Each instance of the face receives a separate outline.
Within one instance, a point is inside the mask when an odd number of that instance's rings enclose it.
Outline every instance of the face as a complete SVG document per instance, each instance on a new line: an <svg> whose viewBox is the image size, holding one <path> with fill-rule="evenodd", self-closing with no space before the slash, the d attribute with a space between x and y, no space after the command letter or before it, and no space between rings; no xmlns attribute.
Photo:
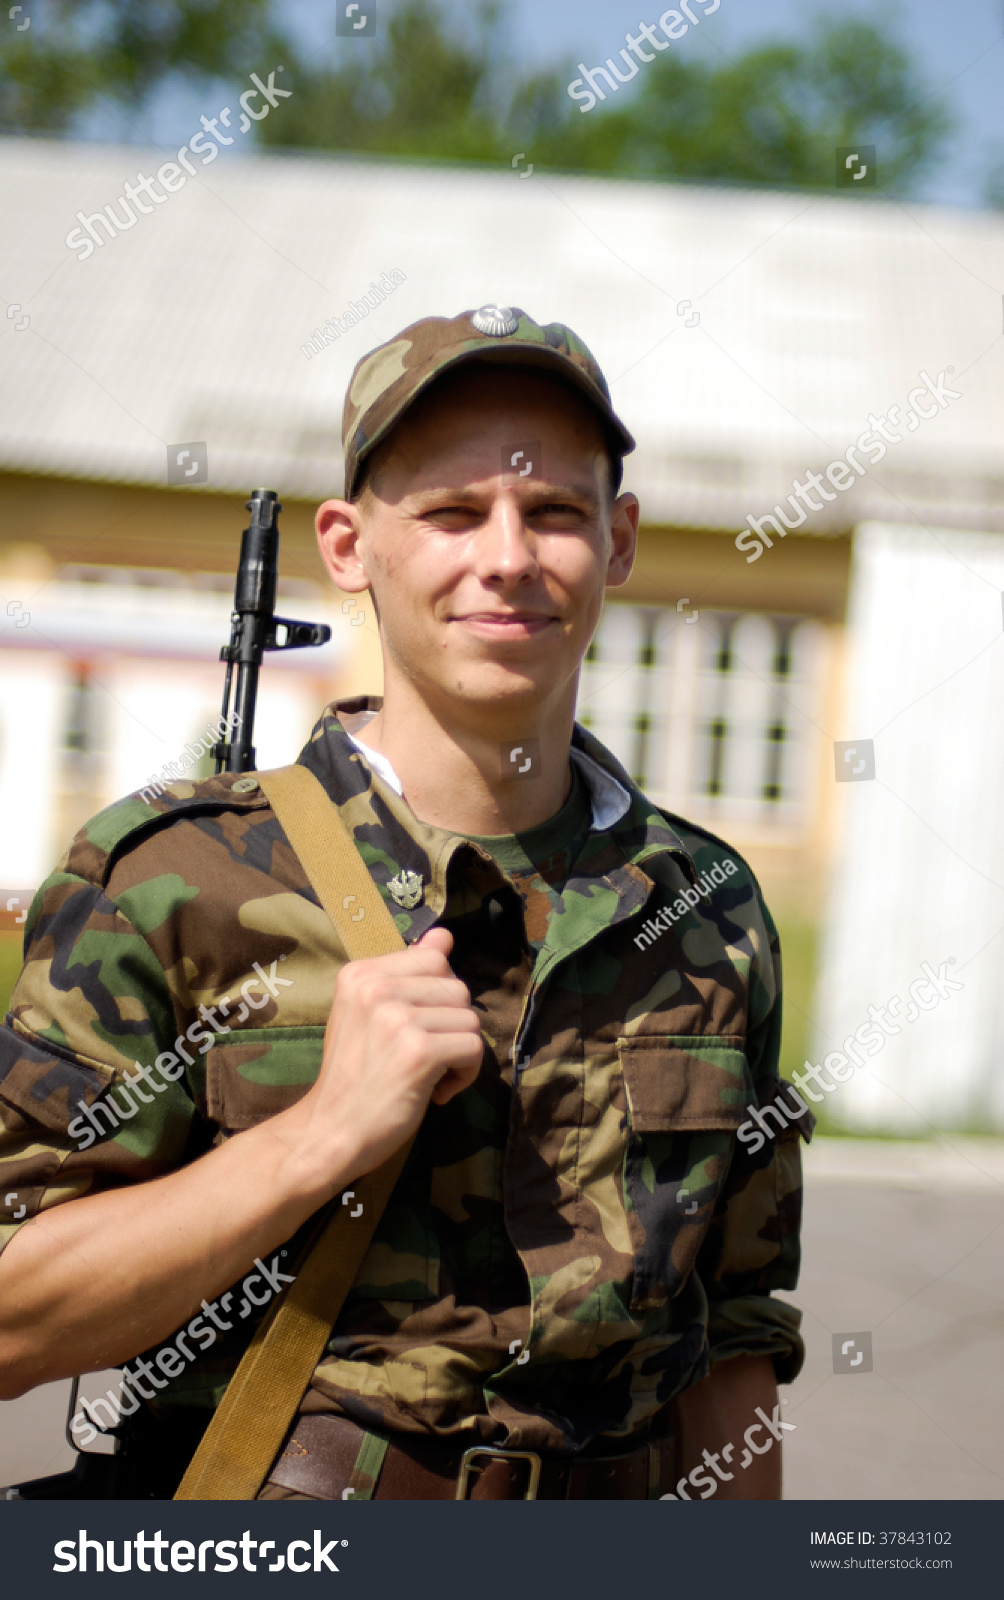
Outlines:
<svg viewBox="0 0 1004 1600"><path fill-rule="evenodd" d="M581 660L596 627L606 586L626 582L633 558L639 508L633 494L610 502L608 461L602 429L591 407L565 385L531 371L501 367L495 370L462 369L412 408L377 455L370 487L357 503L326 501L316 516L321 551L335 584L351 593L370 589L379 618L385 658L386 695L397 677L407 680L429 705L448 717L462 710L522 729L531 709L572 705ZM510 464L513 452L528 440L539 441L539 458L524 475L527 454Z"/></svg>

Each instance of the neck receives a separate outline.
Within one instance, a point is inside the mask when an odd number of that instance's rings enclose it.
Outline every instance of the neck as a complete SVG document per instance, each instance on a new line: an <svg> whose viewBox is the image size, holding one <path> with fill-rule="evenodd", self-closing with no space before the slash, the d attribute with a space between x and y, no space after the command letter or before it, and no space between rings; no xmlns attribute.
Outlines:
<svg viewBox="0 0 1004 1600"><path fill-rule="evenodd" d="M387 682L383 707L365 727L346 724L364 743L386 757L401 781L405 799L419 820L454 833L484 835L520 832L545 822L561 808L570 787L569 758L576 683L564 686L560 701L536 705L527 712L473 705L448 719L419 695L412 684L392 678ZM502 779L502 766L511 749L531 740L539 747L539 776L515 777L528 752L512 764L513 778Z"/></svg>

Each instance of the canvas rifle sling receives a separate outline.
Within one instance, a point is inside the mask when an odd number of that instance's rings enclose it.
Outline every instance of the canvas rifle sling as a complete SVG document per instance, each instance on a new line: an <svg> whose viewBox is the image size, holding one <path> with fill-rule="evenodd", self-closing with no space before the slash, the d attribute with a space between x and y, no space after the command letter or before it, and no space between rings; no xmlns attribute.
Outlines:
<svg viewBox="0 0 1004 1600"><path fill-rule="evenodd" d="M411 1140L387 1162L354 1184L354 1212L361 1201L363 1213L354 1217L346 1205L337 1205L291 1283L270 1309L240 1362L174 1497L187 1500L254 1500L284 1440L411 1148ZM350 960L373 957L405 948L404 942L346 827L318 779L303 765L258 774L259 783L299 859L307 877L341 939Z"/></svg>

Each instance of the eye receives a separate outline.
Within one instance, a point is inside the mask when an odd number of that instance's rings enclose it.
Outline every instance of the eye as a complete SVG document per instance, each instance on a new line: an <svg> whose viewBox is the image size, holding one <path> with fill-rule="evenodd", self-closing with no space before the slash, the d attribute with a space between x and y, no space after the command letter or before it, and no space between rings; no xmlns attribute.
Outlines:
<svg viewBox="0 0 1004 1600"><path fill-rule="evenodd" d="M556 500L542 503L528 511L528 517L533 520L561 521L565 523L580 522L588 519L590 513L584 506L571 502Z"/></svg>
<svg viewBox="0 0 1004 1600"><path fill-rule="evenodd" d="M452 526L468 526L483 519L484 513L479 508L469 505L448 502L441 505L435 505L424 510L421 514L421 519L434 524Z"/></svg>

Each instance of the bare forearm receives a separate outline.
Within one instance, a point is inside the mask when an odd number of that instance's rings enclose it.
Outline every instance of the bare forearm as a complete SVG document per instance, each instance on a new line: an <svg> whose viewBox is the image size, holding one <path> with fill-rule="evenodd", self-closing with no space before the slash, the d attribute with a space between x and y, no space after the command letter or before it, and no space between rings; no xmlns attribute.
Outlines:
<svg viewBox="0 0 1004 1600"><path fill-rule="evenodd" d="M239 1136L191 1165L156 1181L80 1199L44 1212L15 1236L0 1260L0 1398L9 1399L42 1382L118 1364L174 1332L207 1300L212 1300L294 1232L323 1203L353 1178L353 1151L320 1139L310 1105L302 1104Z"/></svg>
<svg viewBox="0 0 1004 1600"><path fill-rule="evenodd" d="M711 1498L707 1485L714 1481L717 1500L781 1499L781 1446L759 1419L757 1409L773 1420L778 1401L774 1366L769 1357L740 1356L717 1363L706 1378L679 1396L674 1404L675 1473L677 1494L681 1483L699 1468L699 1483L685 1483L682 1498ZM750 1449L744 1442L746 1433L752 1426L757 1447ZM744 1469L741 1464L744 1457L749 1458Z"/></svg>
<svg viewBox="0 0 1004 1600"><path fill-rule="evenodd" d="M334 1194L387 1159L416 1129L433 1095L441 1105L475 1079L483 1052L478 1019L465 986L454 977L446 960L453 941L446 930L433 929L407 951L346 965L339 974L318 1079L297 1105L244 1133L182 1170L150 1183L68 1202L41 1214L14 1236L0 1260L0 1399L12 1398L47 1380L119 1364L168 1336L287 1238Z"/></svg>

